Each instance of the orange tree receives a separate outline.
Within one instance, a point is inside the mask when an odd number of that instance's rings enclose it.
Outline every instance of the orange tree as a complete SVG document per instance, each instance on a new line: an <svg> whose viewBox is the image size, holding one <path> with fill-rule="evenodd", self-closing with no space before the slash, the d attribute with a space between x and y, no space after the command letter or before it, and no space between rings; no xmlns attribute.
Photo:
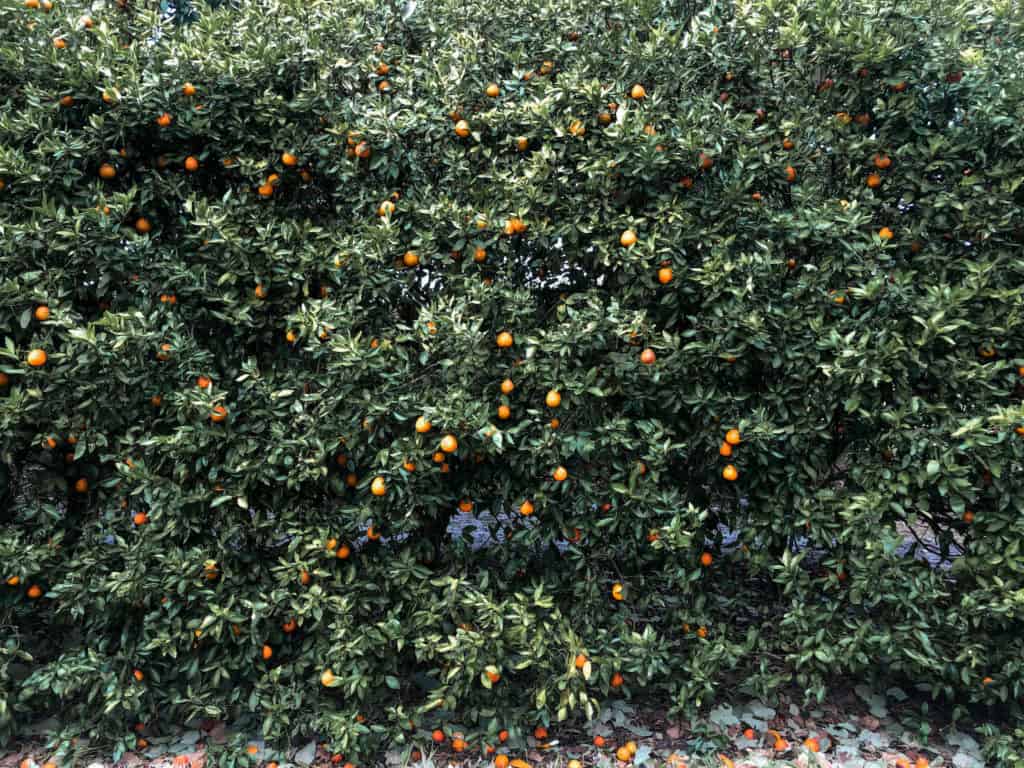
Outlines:
<svg viewBox="0 0 1024 768"><path fill-rule="evenodd" d="M31 717L60 712L66 729L131 743L136 721L254 717L269 740L316 732L352 759L459 730L475 750L509 730L593 716L610 697L661 696L683 712L708 704L725 682L758 696L791 683L816 698L841 674L904 682L922 698L1011 712L1024 693L1023 437L1024 140L1020 5L881 0L776 0L762 3L550 2L274 2L195 7L187 25L137 2L5 1L0 8L0 424L2 428L0 733L10 735ZM448 527L458 509L475 511L490 545Z"/></svg>

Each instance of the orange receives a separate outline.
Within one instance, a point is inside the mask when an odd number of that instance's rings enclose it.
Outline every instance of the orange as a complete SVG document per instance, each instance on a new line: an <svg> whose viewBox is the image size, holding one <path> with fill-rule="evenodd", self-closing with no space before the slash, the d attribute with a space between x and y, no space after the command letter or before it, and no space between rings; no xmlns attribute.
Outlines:
<svg viewBox="0 0 1024 768"><path fill-rule="evenodd" d="M816 753L820 752L820 745L818 740L814 737L810 737L805 739L803 743L804 747L808 749L811 753Z"/></svg>
<svg viewBox="0 0 1024 768"><path fill-rule="evenodd" d="M440 445L441 450L446 453L454 453L458 448L458 442L455 436L447 433L441 440Z"/></svg>
<svg viewBox="0 0 1024 768"><path fill-rule="evenodd" d="M617 582L611 586L611 594L612 598L616 601L622 601L624 598L624 586L620 583Z"/></svg>
<svg viewBox="0 0 1024 768"><path fill-rule="evenodd" d="M488 678L491 683L495 683L499 682L501 678L500 674L496 672L489 671L486 673Z"/></svg>
<svg viewBox="0 0 1024 768"><path fill-rule="evenodd" d="M499 743L504 743L508 740L509 735L508 731L503 729L499 732L498 737Z"/></svg>
<svg viewBox="0 0 1024 768"><path fill-rule="evenodd" d="M453 751L458 753L464 751L467 745L464 739L459 736L455 736L452 740L451 746Z"/></svg>
<svg viewBox="0 0 1024 768"><path fill-rule="evenodd" d="M355 156L361 159L368 159L372 154L372 149L368 142L362 141L355 145L354 152Z"/></svg>
<svg viewBox="0 0 1024 768"><path fill-rule="evenodd" d="M551 429L555 429L559 428L560 424L560 420L558 418L554 418L549 421L549 426Z"/></svg>
<svg viewBox="0 0 1024 768"><path fill-rule="evenodd" d="M762 195L758 192L756 192L751 195L751 199L755 201L756 202L760 202L762 199Z"/></svg>
<svg viewBox="0 0 1024 768"><path fill-rule="evenodd" d="M204 375L201 375L197 377L196 383L198 388L205 389L211 387L211 379Z"/></svg>
<svg viewBox="0 0 1024 768"><path fill-rule="evenodd" d="M508 405L500 405L497 410L498 419L505 420L509 419L511 415L511 411Z"/></svg>
<svg viewBox="0 0 1024 768"><path fill-rule="evenodd" d="M5 583L9 586L18 586L21 580L19 576L12 576L7 578Z"/></svg>
<svg viewBox="0 0 1024 768"><path fill-rule="evenodd" d="M144 673L138 669L134 669L132 674L135 680L141 682L144 678Z"/></svg>
<svg viewBox="0 0 1024 768"><path fill-rule="evenodd" d="M166 127L170 126L173 120L172 116L168 113L164 112L156 118L155 122L161 127Z"/></svg>
<svg viewBox="0 0 1024 768"><path fill-rule="evenodd" d="M562 398L558 390L553 389L548 391L545 400L546 405L550 408L555 408L559 407L562 401Z"/></svg>
<svg viewBox="0 0 1024 768"><path fill-rule="evenodd" d="M186 82L182 87L182 92L184 96L191 97L196 95L197 89L192 83Z"/></svg>
<svg viewBox="0 0 1024 768"><path fill-rule="evenodd" d="M791 150L795 146L793 141L787 137L782 142L783 149L787 150Z"/></svg>
<svg viewBox="0 0 1024 768"><path fill-rule="evenodd" d="M645 348L640 355L640 360L642 364L649 365L653 364L656 360L656 355L654 351L649 348Z"/></svg>
<svg viewBox="0 0 1024 768"><path fill-rule="evenodd" d="M880 175L876 173L872 172L867 176L866 183L869 188L874 189L878 188L882 184L882 179Z"/></svg>
<svg viewBox="0 0 1024 768"><path fill-rule="evenodd" d="M627 742L624 746L629 751L631 756L635 756L637 752L638 748L636 743L632 740Z"/></svg>
<svg viewBox="0 0 1024 768"><path fill-rule="evenodd" d="M534 730L533 736L538 740L547 739L549 735L546 727L542 726L537 726Z"/></svg>
<svg viewBox="0 0 1024 768"><path fill-rule="evenodd" d="M115 178L117 174L116 168L111 163L104 163L99 167L98 174L103 180L109 180Z"/></svg>
<svg viewBox="0 0 1024 768"><path fill-rule="evenodd" d="M482 247L477 247L474 252L474 261L478 263L482 263L486 260L487 254L486 249Z"/></svg>
<svg viewBox="0 0 1024 768"><path fill-rule="evenodd" d="M660 284L665 285L669 283L673 280L674 274L672 268L668 267L663 267L658 270L657 276Z"/></svg>
<svg viewBox="0 0 1024 768"><path fill-rule="evenodd" d="M616 758L621 762L626 763L630 762L633 756L627 747L621 745L616 751Z"/></svg>
<svg viewBox="0 0 1024 768"><path fill-rule="evenodd" d="M141 526L147 524L149 521L148 515L143 512L138 512L133 515L133 523L137 526Z"/></svg>
<svg viewBox="0 0 1024 768"><path fill-rule="evenodd" d="M708 552L703 552L700 557L700 562L703 567L710 567L713 561L713 556Z"/></svg>
<svg viewBox="0 0 1024 768"><path fill-rule="evenodd" d="M873 159L873 163L875 167L881 170L888 169L892 163L892 159L883 153L884 154L876 154Z"/></svg>
<svg viewBox="0 0 1024 768"><path fill-rule="evenodd" d="M300 583L305 586L311 582L311 576L308 571L304 570L300 572Z"/></svg>
<svg viewBox="0 0 1024 768"><path fill-rule="evenodd" d="M511 379L507 378L501 382L500 389L503 394L510 394L514 390L515 386Z"/></svg>
<svg viewBox="0 0 1024 768"><path fill-rule="evenodd" d="M612 677L610 681L610 685L614 688L620 687L623 683L624 679L620 672L615 672Z"/></svg>
<svg viewBox="0 0 1024 768"><path fill-rule="evenodd" d="M27 596L31 599L39 599L43 594L42 589L37 585L31 585L26 592Z"/></svg>
<svg viewBox="0 0 1024 768"><path fill-rule="evenodd" d="M28 365L32 367L41 367L46 364L48 357L46 352L41 349L33 349L28 353L27 360Z"/></svg>
<svg viewBox="0 0 1024 768"><path fill-rule="evenodd" d="M722 473L722 477L726 480L731 482L738 479L738 472L735 466L730 463L723 468Z"/></svg>
<svg viewBox="0 0 1024 768"><path fill-rule="evenodd" d="M54 47L58 49L62 49L66 48L66 41L61 38L55 38L53 42Z"/></svg>
<svg viewBox="0 0 1024 768"><path fill-rule="evenodd" d="M552 478L557 482L561 482L567 479L568 475L567 470L563 466L559 466L553 471Z"/></svg>
<svg viewBox="0 0 1024 768"><path fill-rule="evenodd" d="M254 290L254 294L255 298L260 299L265 299L269 293L269 289L261 284L257 284Z"/></svg>
<svg viewBox="0 0 1024 768"><path fill-rule="evenodd" d="M297 623L294 618L290 618L282 624L282 631L287 634L293 633L297 628Z"/></svg>
<svg viewBox="0 0 1024 768"><path fill-rule="evenodd" d="M88 492L89 488L89 484L87 478L80 478L75 482L74 487L75 491L79 493L84 493Z"/></svg>
<svg viewBox="0 0 1024 768"><path fill-rule="evenodd" d="M216 423L220 423L225 421L228 415L227 409L221 405L217 405L212 410L210 416L210 420Z"/></svg>
<svg viewBox="0 0 1024 768"><path fill-rule="evenodd" d="M470 135L471 131L470 127L467 121L463 120L459 120L454 127L454 131L456 135L462 138L468 137Z"/></svg>
<svg viewBox="0 0 1024 768"><path fill-rule="evenodd" d="M741 435L738 429L731 429L726 433L725 440L729 445L735 446L741 442Z"/></svg>
<svg viewBox="0 0 1024 768"><path fill-rule="evenodd" d="M282 164L287 167L292 167L298 164L298 158L294 154L287 152L283 152L280 159Z"/></svg>
<svg viewBox="0 0 1024 768"><path fill-rule="evenodd" d="M525 152L528 148L529 144L529 140L525 137L519 137L516 139L516 143L517 149L521 152Z"/></svg>
<svg viewBox="0 0 1024 768"><path fill-rule="evenodd" d="M699 154L699 165L701 169L705 171L710 170L713 166L713 159L708 155L703 152Z"/></svg>
<svg viewBox="0 0 1024 768"><path fill-rule="evenodd" d="M494 761L494 768L508 768L510 761L508 755L501 754L497 755Z"/></svg>
<svg viewBox="0 0 1024 768"><path fill-rule="evenodd" d="M139 217L134 224L136 231L141 234L145 234L150 232L152 228L150 221L144 217Z"/></svg>
<svg viewBox="0 0 1024 768"><path fill-rule="evenodd" d="M336 679L331 669L327 668L322 672L320 679L321 684L326 687L330 687Z"/></svg>
<svg viewBox="0 0 1024 768"><path fill-rule="evenodd" d="M525 516L529 516L533 514L535 509L533 503L529 500L525 500L521 505L519 510L521 514Z"/></svg>
<svg viewBox="0 0 1024 768"><path fill-rule="evenodd" d="M439 744L445 742L445 735L441 729L435 729L432 733L432 739L435 743Z"/></svg>
<svg viewBox="0 0 1024 768"><path fill-rule="evenodd" d="M154 394L156 395L151 396L150 401L152 406L156 407L160 407L162 404L162 395L158 394Z"/></svg>
<svg viewBox="0 0 1024 768"><path fill-rule="evenodd" d="M473 502L467 499L464 499L459 502L458 507L460 511L464 513L468 513L472 511L473 507Z"/></svg>
<svg viewBox="0 0 1024 768"><path fill-rule="evenodd" d="M965 523L970 524L974 522L975 516L973 512L968 510L963 513L962 519Z"/></svg>
<svg viewBox="0 0 1024 768"><path fill-rule="evenodd" d="M391 83L387 80L381 80L377 86L379 91L386 93L391 90Z"/></svg>
<svg viewBox="0 0 1024 768"><path fill-rule="evenodd" d="M496 341L498 348L508 348L512 346L513 342L513 337L511 333L507 331L503 331L498 334Z"/></svg>
<svg viewBox="0 0 1024 768"><path fill-rule="evenodd" d="M893 232L889 227L883 227L879 230L878 235L882 240L890 240L894 237Z"/></svg>
<svg viewBox="0 0 1024 768"><path fill-rule="evenodd" d="M196 172L199 168L199 162L197 158L193 156L188 156L184 162L184 167L186 171L191 172Z"/></svg>
<svg viewBox="0 0 1024 768"><path fill-rule="evenodd" d="M379 205L377 213L382 217L392 214L396 208L395 204L389 200L385 200Z"/></svg>
<svg viewBox="0 0 1024 768"><path fill-rule="evenodd" d="M495 83L490 83L486 88L485 92L487 96L493 98L497 98L500 94L500 90L499 86Z"/></svg>
<svg viewBox="0 0 1024 768"><path fill-rule="evenodd" d="M586 131L586 128L580 120L574 120L569 124L568 132L573 136L580 137L584 135Z"/></svg>
<svg viewBox="0 0 1024 768"><path fill-rule="evenodd" d="M264 644L262 648L261 655L264 660L268 660L272 658L273 654L273 650L270 645Z"/></svg>
<svg viewBox="0 0 1024 768"><path fill-rule="evenodd" d="M753 729L748 727L743 732L743 737L747 739L752 741L756 739L756 734Z"/></svg>
<svg viewBox="0 0 1024 768"><path fill-rule="evenodd" d="M791 166L787 166L785 170L785 175L787 182L791 183L795 181L797 177L797 173L795 169Z"/></svg>
<svg viewBox="0 0 1024 768"><path fill-rule="evenodd" d="M645 98L647 94L645 89L643 85L638 83L633 85L630 91L630 97L636 100L641 100Z"/></svg>
<svg viewBox="0 0 1024 768"><path fill-rule="evenodd" d="M622 232L620 236L620 245L628 248L633 246L637 241L637 236L636 232L630 229L627 229Z"/></svg>
<svg viewBox="0 0 1024 768"><path fill-rule="evenodd" d="M420 415L417 419L415 423L415 431L418 433L425 433L429 431L432 427L431 422L424 417Z"/></svg>
<svg viewBox="0 0 1024 768"><path fill-rule="evenodd" d="M342 544L337 550L335 554L338 559L344 560L349 558L351 554L351 548L346 544Z"/></svg>
<svg viewBox="0 0 1024 768"><path fill-rule="evenodd" d="M419 263L419 258L417 254L413 251L407 251L403 256L403 264L407 267L411 268L417 266Z"/></svg>

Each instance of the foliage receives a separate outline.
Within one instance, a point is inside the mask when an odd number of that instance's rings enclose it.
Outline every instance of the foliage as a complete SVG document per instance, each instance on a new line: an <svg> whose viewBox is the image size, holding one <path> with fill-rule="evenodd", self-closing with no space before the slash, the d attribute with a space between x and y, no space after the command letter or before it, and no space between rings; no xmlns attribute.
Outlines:
<svg viewBox="0 0 1024 768"><path fill-rule="evenodd" d="M815 698L840 674L912 681L922 697L1014 713L1024 694L1024 439L1024 320L1024 137L1019 4L874 0L491 2L424 0L411 4L285 0L190 7L191 24L135 1L6 3L0 6L0 349L3 482L0 607L6 653L32 657L0 668L0 735L53 711L90 734L121 740L153 716L259 718L268 740L315 732L354 759L444 728L476 745L569 717L590 717L610 697L667 696L681 712L708 704L727 682L759 695L793 681ZM472 503L496 546L446 534L459 502ZM719 454L728 428L742 433L728 460Z"/></svg>

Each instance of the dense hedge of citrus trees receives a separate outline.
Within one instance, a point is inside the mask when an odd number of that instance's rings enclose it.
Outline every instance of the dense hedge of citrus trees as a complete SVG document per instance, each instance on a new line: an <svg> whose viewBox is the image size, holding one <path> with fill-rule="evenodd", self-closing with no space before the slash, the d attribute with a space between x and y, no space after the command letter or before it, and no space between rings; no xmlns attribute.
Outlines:
<svg viewBox="0 0 1024 768"><path fill-rule="evenodd" d="M1024 407L1024 97L1020 7L1012 2L935 4L921 0L776 0L756 3L556 2L268 2L197 8L194 22L180 25L137 2L25 1L0 6L0 428L3 434L0 517L0 735L59 711L69 728L131 743L136 722L254 715L270 740L315 732L352 760L459 731L472 752L567 718L591 716L612 697L667 697L680 712L710 703L726 684L760 695L792 682L814 698L841 674L901 681L920 698L1009 713L1024 694ZM457 510L480 512L497 545L479 547L445 530Z"/></svg>

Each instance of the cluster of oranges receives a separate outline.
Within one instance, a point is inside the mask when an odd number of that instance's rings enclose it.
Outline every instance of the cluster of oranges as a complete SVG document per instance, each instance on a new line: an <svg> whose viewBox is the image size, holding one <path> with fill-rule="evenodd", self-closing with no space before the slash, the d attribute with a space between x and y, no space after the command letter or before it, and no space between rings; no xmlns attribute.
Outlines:
<svg viewBox="0 0 1024 768"><path fill-rule="evenodd" d="M719 451L720 456L727 458L733 456L734 448L740 444L741 440L741 436L739 430L734 428L727 431L724 439L720 446ZM727 481L732 482L738 480L739 474L734 464L730 462L725 465L722 470L722 477Z"/></svg>

